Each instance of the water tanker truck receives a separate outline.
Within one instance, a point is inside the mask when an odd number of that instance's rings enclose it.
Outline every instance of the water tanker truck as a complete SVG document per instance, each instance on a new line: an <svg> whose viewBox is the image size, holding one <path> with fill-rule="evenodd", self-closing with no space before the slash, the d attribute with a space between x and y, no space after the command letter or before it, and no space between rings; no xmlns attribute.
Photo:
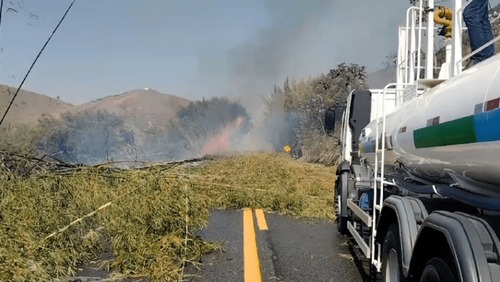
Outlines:
<svg viewBox="0 0 500 282"><path fill-rule="evenodd" d="M433 0L423 1L413 1L407 11L405 20L398 30L399 46L396 67L396 80L381 89L361 89L350 92L344 109L330 108L325 113L325 130L329 133L340 131L341 156L337 168L334 198L338 232L348 235L370 262L371 269L384 281L500 281L500 55L496 55L469 68L462 67L473 53L462 56L462 34L467 30L462 20L462 11L469 2L454 0L449 7L437 7ZM441 45L445 60L441 65L436 66L435 45Z"/></svg>

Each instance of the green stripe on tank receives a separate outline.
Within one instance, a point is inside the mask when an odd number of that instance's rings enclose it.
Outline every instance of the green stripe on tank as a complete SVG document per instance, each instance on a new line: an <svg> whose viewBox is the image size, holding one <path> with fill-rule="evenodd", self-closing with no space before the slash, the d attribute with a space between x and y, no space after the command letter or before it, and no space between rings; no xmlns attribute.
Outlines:
<svg viewBox="0 0 500 282"><path fill-rule="evenodd" d="M466 117L419 129L413 131L414 142L415 148L426 148L431 147L451 145L471 143L477 142L477 140L474 128L474 116L468 116Z"/></svg>

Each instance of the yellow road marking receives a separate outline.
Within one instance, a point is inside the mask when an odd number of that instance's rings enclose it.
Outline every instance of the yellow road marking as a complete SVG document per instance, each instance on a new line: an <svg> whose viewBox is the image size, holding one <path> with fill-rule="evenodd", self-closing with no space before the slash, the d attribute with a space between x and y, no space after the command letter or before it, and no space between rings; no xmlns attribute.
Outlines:
<svg viewBox="0 0 500 282"><path fill-rule="evenodd" d="M244 276L245 282L261 282L261 273L258 254L256 237L254 224L253 217L252 209L246 207L243 212L244 252Z"/></svg>
<svg viewBox="0 0 500 282"><path fill-rule="evenodd" d="M259 230L268 230L268 228L264 213L262 209L257 209L255 210L257 221L257 225L258 223Z"/></svg>

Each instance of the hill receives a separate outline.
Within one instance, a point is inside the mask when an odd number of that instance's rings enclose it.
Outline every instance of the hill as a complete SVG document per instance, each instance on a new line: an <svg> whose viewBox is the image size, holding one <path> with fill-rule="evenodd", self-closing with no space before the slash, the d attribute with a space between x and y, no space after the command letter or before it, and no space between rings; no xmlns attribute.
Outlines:
<svg viewBox="0 0 500 282"><path fill-rule="evenodd" d="M35 124L42 115L43 114L51 114L56 116L63 112L71 110L76 106L69 103L37 93L25 90L21 90L15 100L5 119L4 124L14 123L23 124ZM16 88L4 85L0 85L0 110L2 117L16 90Z"/></svg>
<svg viewBox="0 0 500 282"><path fill-rule="evenodd" d="M43 114L50 114L56 117L65 112L77 112L87 110L105 110L124 117L128 121L135 125L144 129L155 126L162 126L173 117L178 109L189 104L190 100L168 94L164 94L152 89L146 88L131 91L109 96L76 106L66 102L41 94L25 90L20 91L6 118L4 124L14 123L17 124L35 124ZM11 100L16 90L13 86L0 85L0 110L2 115Z"/></svg>
<svg viewBox="0 0 500 282"><path fill-rule="evenodd" d="M180 107L187 106L190 102L190 100L168 94L164 94L155 90L145 88L122 93L120 94L109 96L80 105L71 109L74 112L86 110L104 110L124 117L136 125L143 128L146 127L160 126L175 116L176 112Z"/></svg>

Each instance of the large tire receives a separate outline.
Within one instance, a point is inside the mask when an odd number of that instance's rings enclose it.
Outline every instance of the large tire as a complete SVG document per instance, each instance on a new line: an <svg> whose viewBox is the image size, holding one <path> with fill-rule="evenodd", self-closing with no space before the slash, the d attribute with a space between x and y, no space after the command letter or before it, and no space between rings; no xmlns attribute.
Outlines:
<svg viewBox="0 0 500 282"><path fill-rule="evenodd" d="M348 217L345 215L343 215L343 210L346 211L347 203L348 179L349 173L345 171L340 174L340 179L337 184L336 191L337 191L336 195L337 207L337 228L339 233L343 235L347 235L348 231L347 227Z"/></svg>
<svg viewBox="0 0 500 282"><path fill-rule="evenodd" d="M452 282L457 281L456 278L457 277L454 264L453 263L451 257L448 256L444 257L434 257L429 260L426 265L424 269L421 277L420 282Z"/></svg>
<svg viewBox="0 0 500 282"><path fill-rule="evenodd" d="M348 231L347 227L348 217L346 217L340 216L338 222L337 228L338 226L338 232L343 235L347 235L349 231Z"/></svg>
<svg viewBox="0 0 500 282"><path fill-rule="evenodd" d="M407 281L406 277L404 277L402 270L402 263L401 245L398 227L397 223L389 226L385 235L382 250L382 267L381 271L382 277L382 281L393 282L403 281Z"/></svg>

